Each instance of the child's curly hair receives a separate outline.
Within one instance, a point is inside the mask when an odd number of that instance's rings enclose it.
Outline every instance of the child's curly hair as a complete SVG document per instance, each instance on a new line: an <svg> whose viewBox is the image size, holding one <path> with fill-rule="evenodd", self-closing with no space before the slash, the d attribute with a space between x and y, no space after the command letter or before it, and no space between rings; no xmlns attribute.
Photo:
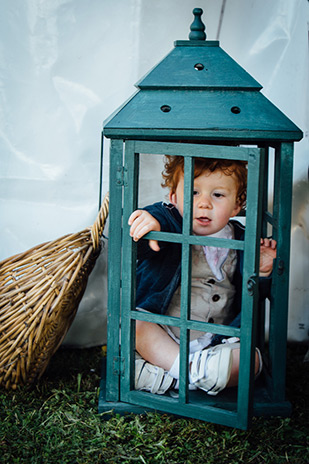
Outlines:
<svg viewBox="0 0 309 464"><path fill-rule="evenodd" d="M204 171L214 172L219 170L226 175L235 175L237 186L237 200L242 208L245 208L247 188L247 163L243 161L222 159L204 158L194 158L194 178L199 177ZM162 173L162 176L164 180L161 185L170 189L171 194L175 193L180 178L184 173L184 157L180 156L172 156L166 155L165 160L164 169Z"/></svg>

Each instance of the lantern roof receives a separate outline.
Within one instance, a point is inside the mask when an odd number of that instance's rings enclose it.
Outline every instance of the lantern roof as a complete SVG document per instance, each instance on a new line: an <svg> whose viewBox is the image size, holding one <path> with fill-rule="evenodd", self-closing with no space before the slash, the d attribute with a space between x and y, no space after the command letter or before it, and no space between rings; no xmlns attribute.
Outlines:
<svg viewBox="0 0 309 464"><path fill-rule="evenodd" d="M220 140L244 142L279 141L293 141L302 139L302 131L260 92L262 86L228 55L219 45L219 41L206 41L205 26L201 20L202 10L196 7L193 11L194 19L190 29L189 40L174 42L174 49L136 84L137 92L114 113L104 124L103 135L111 138L161 140L192 140L215 141Z"/></svg>

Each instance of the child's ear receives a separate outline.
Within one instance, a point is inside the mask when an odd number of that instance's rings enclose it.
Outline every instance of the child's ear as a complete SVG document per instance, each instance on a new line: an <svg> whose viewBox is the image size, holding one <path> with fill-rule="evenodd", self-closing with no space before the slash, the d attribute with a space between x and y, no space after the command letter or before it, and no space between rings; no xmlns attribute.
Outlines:
<svg viewBox="0 0 309 464"><path fill-rule="evenodd" d="M241 211L242 207L240 203L239 202L238 200L235 205L234 209L231 216L229 217L234 217Z"/></svg>
<svg viewBox="0 0 309 464"><path fill-rule="evenodd" d="M169 195L169 199L170 203L174 205L176 208L177 204L177 196L175 192L174 193L170 192Z"/></svg>

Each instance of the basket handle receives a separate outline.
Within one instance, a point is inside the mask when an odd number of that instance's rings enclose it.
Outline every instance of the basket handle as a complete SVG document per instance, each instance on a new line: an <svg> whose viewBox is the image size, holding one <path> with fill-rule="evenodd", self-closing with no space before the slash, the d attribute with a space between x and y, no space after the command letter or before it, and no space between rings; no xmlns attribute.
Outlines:
<svg viewBox="0 0 309 464"><path fill-rule="evenodd" d="M98 214L96 219L94 223L90 229L91 231L91 236L93 244L94 249L98 249L100 244L100 238L102 234L109 211L109 194L108 192L105 196Z"/></svg>

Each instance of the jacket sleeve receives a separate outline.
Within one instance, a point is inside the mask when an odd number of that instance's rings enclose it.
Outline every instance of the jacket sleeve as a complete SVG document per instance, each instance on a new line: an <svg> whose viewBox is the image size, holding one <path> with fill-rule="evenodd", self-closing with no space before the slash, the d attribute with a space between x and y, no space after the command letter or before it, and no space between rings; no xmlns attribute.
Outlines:
<svg viewBox="0 0 309 464"><path fill-rule="evenodd" d="M159 202L152 205L150 205L144 208L147 211L159 222L161 227L161 231L166 232L181 233L181 227L182 219L176 208L172 205L169 205L162 202ZM137 257L140 261L140 259L150 258L153 256L157 256L157 254L164 250L167 242L159 242L160 251L158 252L153 251L149 246L149 241L146 239L142 239L137 242Z"/></svg>

